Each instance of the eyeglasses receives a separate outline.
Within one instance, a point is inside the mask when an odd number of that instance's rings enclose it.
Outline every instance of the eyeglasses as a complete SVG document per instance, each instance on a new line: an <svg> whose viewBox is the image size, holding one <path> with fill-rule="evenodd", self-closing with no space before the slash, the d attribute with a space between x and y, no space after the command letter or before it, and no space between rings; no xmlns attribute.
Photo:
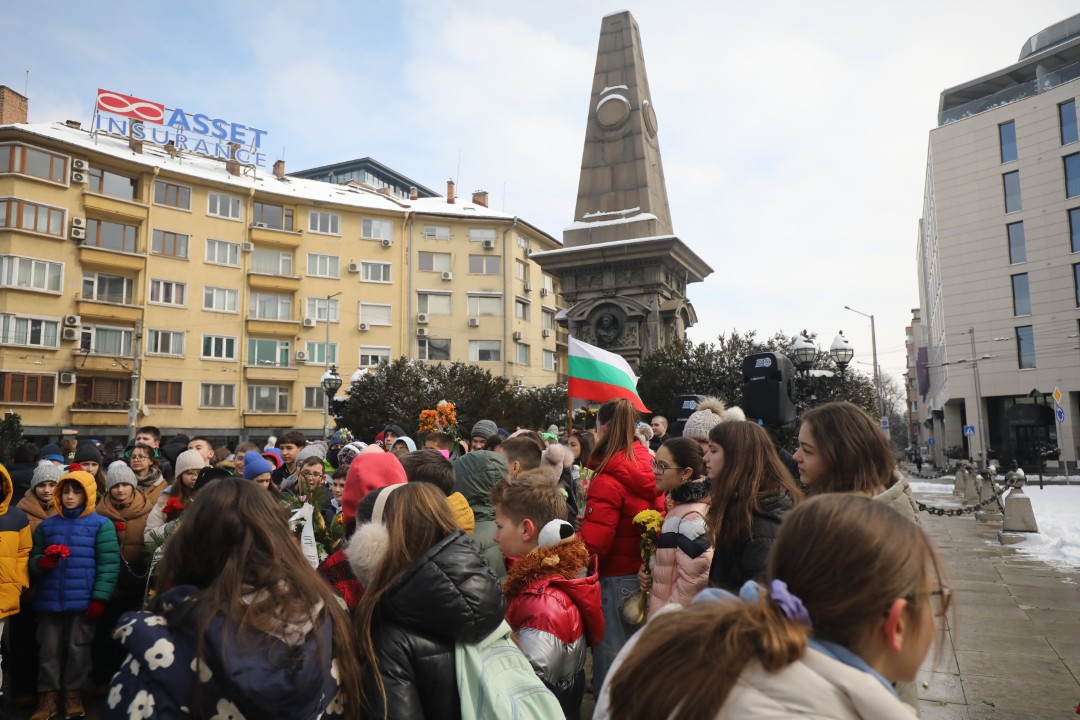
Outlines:
<svg viewBox="0 0 1080 720"><path fill-rule="evenodd" d="M685 467L679 466L670 466L661 461L653 460L652 463L652 468L655 474L662 474L670 470L680 470L685 469Z"/></svg>
<svg viewBox="0 0 1080 720"><path fill-rule="evenodd" d="M325 478L325 474L317 471L311 472L304 471L306 472L301 472L301 476L308 480L321 480Z"/></svg>
<svg viewBox="0 0 1080 720"><path fill-rule="evenodd" d="M945 617L951 605L953 594L953 589L945 586L935 590L913 593L905 597L909 602L914 600L915 596L924 594L928 596L929 600L934 616L940 618Z"/></svg>
<svg viewBox="0 0 1080 720"><path fill-rule="evenodd" d="M143 461L149 461L150 457L147 455L131 455L129 460L136 461L136 460Z"/></svg>

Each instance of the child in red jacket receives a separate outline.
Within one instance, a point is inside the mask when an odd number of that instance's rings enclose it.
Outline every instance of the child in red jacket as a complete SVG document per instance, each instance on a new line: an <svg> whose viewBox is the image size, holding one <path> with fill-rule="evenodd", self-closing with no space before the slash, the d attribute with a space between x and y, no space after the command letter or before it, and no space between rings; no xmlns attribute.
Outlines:
<svg viewBox="0 0 1080 720"><path fill-rule="evenodd" d="M596 560L566 520L566 501L550 474L541 468L500 481L492 490L496 527L495 539L509 566L504 585L507 604L506 619L514 631L515 640L541 679L556 695L568 720L577 720L585 687L584 667L587 647L595 645L603 637L604 625Z"/></svg>

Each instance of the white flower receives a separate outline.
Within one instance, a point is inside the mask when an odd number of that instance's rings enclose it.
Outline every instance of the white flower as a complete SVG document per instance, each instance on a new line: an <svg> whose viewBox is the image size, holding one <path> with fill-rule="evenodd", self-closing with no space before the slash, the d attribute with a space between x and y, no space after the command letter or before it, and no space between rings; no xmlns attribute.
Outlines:
<svg viewBox="0 0 1080 720"><path fill-rule="evenodd" d="M174 660L174 645L168 639L162 638L158 640L145 652L144 657L150 669L153 670L170 667Z"/></svg>
<svg viewBox="0 0 1080 720"><path fill-rule="evenodd" d="M165 617L158 615L151 615L145 618L145 624L148 626L167 626L167 622Z"/></svg>
<svg viewBox="0 0 1080 720"><path fill-rule="evenodd" d="M217 704L216 709L216 713L209 720L246 720L240 712L238 708L231 702L225 699L220 699Z"/></svg>
<svg viewBox="0 0 1080 720"><path fill-rule="evenodd" d="M212 670L204 663L200 663L198 659L196 658L192 660L190 667L192 671L197 673L200 681L204 683L208 682L212 677Z"/></svg>
<svg viewBox="0 0 1080 720"><path fill-rule="evenodd" d="M114 684L111 688L107 700L107 704L110 709L115 709L121 700L122 686L118 684Z"/></svg>
<svg viewBox="0 0 1080 720"><path fill-rule="evenodd" d="M137 620L138 619L133 619L122 625L117 627L112 636L116 640L123 642L130 636L133 631L133 627Z"/></svg>
<svg viewBox="0 0 1080 720"><path fill-rule="evenodd" d="M341 693L339 691L334 697L326 709L326 713L330 715L344 715L344 700Z"/></svg>
<svg viewBox="0 0 1080 720"><path fill-rule="evenodd" d="M330 670L331 675L335 682L340 685L339 667L336 659L333 659Z"/></svg>
<svg viewBox="0 0 1080 720"><path fill-rule="evenodd" d="M154 703L153 697L146 690L140 690L132 701L128 708L128 714L129 720L143 720L151 717L153 713Z"/></svg>
<svg viewBox="0 0 1080 720"><path fill-rule="evenodd" d="M129 669L132 675L136 676L139 674L140 666L139 662L133 657L131 657L131 661Z"/></svg>

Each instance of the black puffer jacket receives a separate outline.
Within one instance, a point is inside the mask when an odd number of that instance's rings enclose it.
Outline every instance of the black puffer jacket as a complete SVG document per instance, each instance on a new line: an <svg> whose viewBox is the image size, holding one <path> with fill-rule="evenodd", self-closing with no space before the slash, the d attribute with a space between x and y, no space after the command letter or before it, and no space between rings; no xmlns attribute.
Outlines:
<svg viewBox="0 0 1080 720"><path fill-rule="evenodd" d="M754 511L751 526L751 537L747 542L736 545L721 546L715 548L709 575L709 585L737 593L746 581L755 579L765 571L769 552L779 530L782 516L795 505L790 493L779 494L760 498L761 512Z"/></svg>
<svg viewBox="0 0 1080 720"><path fill-rule="evenodd" d="M380 601L373 624L372 635L386 695L387 717L393 719L451 719L460 717L454 655L454 641L478 642L494 631L504 619L504 603L502 591L485 557L471 537L458 529L438 543L416 561ZM377 687L373 681L365 689L366 696L371 699L369 716L383 718L383 710Z"/></svg>

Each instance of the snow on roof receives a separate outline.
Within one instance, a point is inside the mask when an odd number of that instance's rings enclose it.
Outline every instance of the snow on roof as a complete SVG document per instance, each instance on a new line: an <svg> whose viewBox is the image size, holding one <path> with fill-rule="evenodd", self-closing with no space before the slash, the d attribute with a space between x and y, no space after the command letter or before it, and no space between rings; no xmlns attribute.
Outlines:
<svg viewBox="0 0 1080 720"><path fill-rule="evenodd" d="M611 218L613 219L581 221L577 221L565 227L563 232L568 231L632 223L656 220L657 218L653 213L637 213L633 215ZM618 214L626 212L631 212L641 208L635 208L631 210L617 211L613 213L603 213L604 215L611 214ZM584 217L596 216L591 214Z"/></svg>

